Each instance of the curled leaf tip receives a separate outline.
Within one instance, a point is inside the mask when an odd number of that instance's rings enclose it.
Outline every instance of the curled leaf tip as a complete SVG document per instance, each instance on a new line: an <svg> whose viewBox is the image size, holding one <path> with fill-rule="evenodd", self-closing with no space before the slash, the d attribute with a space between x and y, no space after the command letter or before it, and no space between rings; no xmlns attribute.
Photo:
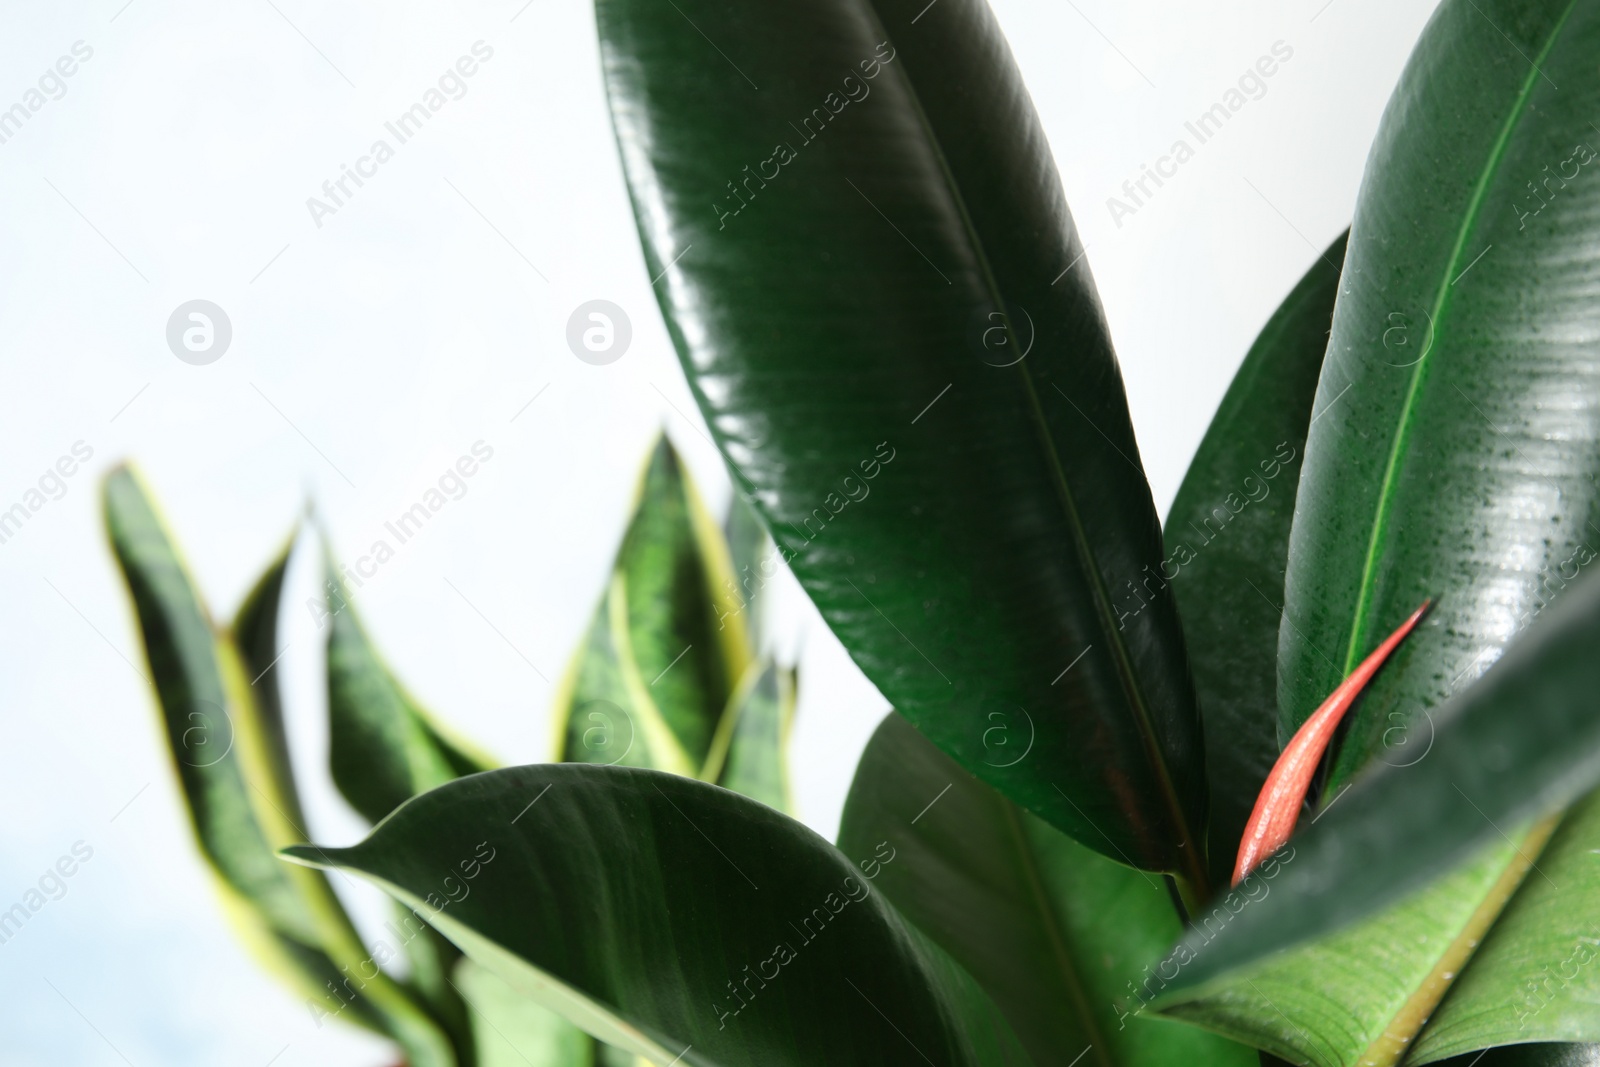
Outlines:
<svg viewBox="0 0 1600 1067"><path fill-rule="evenodd" d="M1411 632L1432 604L1431 597L1374 650L1336 689L1302 725L1283 750L1263 785L1241 841L1232 882L1237 886L1259 862L1284 844L1293 832L1311 780L1342 718L1397 646Z"/></svg>

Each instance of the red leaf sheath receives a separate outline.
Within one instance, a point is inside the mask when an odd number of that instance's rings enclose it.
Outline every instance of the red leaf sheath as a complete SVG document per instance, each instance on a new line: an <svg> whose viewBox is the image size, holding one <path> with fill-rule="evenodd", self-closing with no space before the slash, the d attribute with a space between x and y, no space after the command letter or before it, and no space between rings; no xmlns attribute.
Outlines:
<svg viewBox="0 0 1600 1067"><path fill-rule="evenodd" d="M1241 882L1258 863L1286 842L1293 832L1311 780L1341 720L1388 657L1414 627L1431 604L1427 600L1351 673L1301 727L1283 750L1265 782L1240 843L1233 884Z"/></svg>

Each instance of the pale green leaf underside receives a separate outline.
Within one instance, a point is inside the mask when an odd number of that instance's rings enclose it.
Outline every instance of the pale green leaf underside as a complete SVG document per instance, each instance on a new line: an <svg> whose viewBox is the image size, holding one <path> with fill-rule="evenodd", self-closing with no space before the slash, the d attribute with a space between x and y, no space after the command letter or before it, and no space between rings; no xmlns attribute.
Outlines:
<svg viewBox="0 0 1600 1067"><path fill-rule="evenodd" d="M590 1037L556 1013L530 1000L498 974L464 956L456 966L453 982L472 1014L474 1042L477 1055L475 1067L596 1067L595 1046Z"/></svg>
<svg viewBox="0 0 1600 1067"><path fill-rule="evenodd" d="M1530 1041L1600 1042L1600 796L1597 792L1575 805L1537 860L1537 869L1530 873L1417 1043L1411 1062L1422 1063L1494 1045Z"/></svg>
<svg viewBox="0 0 1600 1067"><path fill-rule="evenodd" d="M1262 1047L1290 1061L1320 1067L1353 1067L1383 1038L1471 920L1485 896L1517 856L1510 845L1500 844L1437 884L1366 921L1327 938L1301 946L1203 986L1197 996L1183 992L1176 1003L1160 1005L1164 1013ZM1294 861L1291 855L1268 868L1196 918L1197 929L1215 935L1226 927L1236 913L1272 892L1274 877ZM1155 969L1145 983L1146 995L1155 998L1188 960L1180 953Z"/></svg>

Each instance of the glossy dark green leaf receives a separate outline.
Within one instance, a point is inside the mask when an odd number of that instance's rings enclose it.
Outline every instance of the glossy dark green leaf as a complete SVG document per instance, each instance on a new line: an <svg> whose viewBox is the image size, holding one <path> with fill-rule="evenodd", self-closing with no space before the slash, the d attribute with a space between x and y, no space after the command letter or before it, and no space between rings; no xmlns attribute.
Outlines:
<svg viewBox="0 0 1600 1067"><path fill-rule="evenodd" d="M935 743L1012 798L1107 856L1151 868L1182 869L1201 886L1205 791L1198 719L1171 593L1144 596L1137 585L1161 563L1160 534L1100 306L1038 121L997 25L983 0L835 0L777 5L748 0L597 0L597 17L612 117L655 290L696 398L738 482L750 493L802 584L869 679ZM1003 736L1029 756L1004 766L987 744Z"/></svg>
<svg viewBox="0 0 1600 1067"><path fill-rule="evenodd" d="M1309 436L1291 544L1279 672L1283 731L1292 731L1359 660L1428 596L1437 606L1375 681L1352 718L1327 787L1330 797L1374 761L1410 762L1425 748L1432 709L1483 673L1595 557L1600 541L1600 376L1593 340L1600 331L1600 159L1595 121L1600 112L1600 9L1570 0L1447 0L1429 21L1385 114L1363 179L1317 404L1320 415Z"/></svg>
<svg viewBox="0 0 1600 1067"><path fill-rule="evenodd" d="M330 556L326 566L329 613L318 621L327 628L326 658L329 726L329 761L333 780L346 800L370 822L376 823L408 798L461 775L488 769L493 763L460 742L450 740L400 684L370 641L350 600L349 592Z"/></svg>
<svg viewBox="0 0 1600 1067"><path fill-rule="evenodd" d="M929 743L901 716L891 713L878 728L859 764L841 822L840 850L870 864L879 841L890 841L897 859L883 868L874 884L894 906L967 968L1004 1011L1037 1065L1088 1067L1256 1067L1255 1051L1194 1028L1135 1013L1129 986L1143 977L1142 968L1177 937L1182 929L1159 877L1137 872L1086 849L1003 798Z"/></svg>
<svg viewBox="0 0 1600 1067"><path fill-rule="evenodd" d="M1600 782L1600 716L1594 715L1594 695L1600 687L1600 578L1586 578L1538 619L1482 678L1432 714L1433 736L1425 755L1404 766L1380 763L1341 794L1290 841L1291 856L1258 901L1240 907L1219 932L1192 931L1172 957L1186 957L1172 985L1175 990L1193 991L1223 974L1301 942L1337 930L1420 889L1486 847L1503 843L1532 822L1564 807ZM1529 845L1518 858L1539 862L1539 848ZM1593 871L1576 875L1592 884Z"/></svg>
<svg viewBox="0 0 1600 1067"><path fill-rule="evenodd" d="M282 582L271 570L247 603L239 633L248 639L252 655L241 655L232 634L216 630L146 492L129 468L117 467L104 484L105 520L111 546L129 589L169 747L201 853L217 875L222 897L244 940L297 989L320 1020L329 1017L385 1032L404 1047L413 1067L454 1067L458 1060L447 1036L406 991L383 974L354 986L346 984L347 968L371 969L371 959L322 874L286 867L274 850L302 836L289 815L278 783L292 781L286 762L270 769L269 762L283 756L281 739L270 741L245 665L277 637L266 620L277 610L260 600Z"/></svg>
<svg viewBox="0 0 1600 1067"><path fill-rule="evenodd" d="M575 764L549 764L511 768L456 780L405 804L353 849L289 849L301 863L332 864L362 874L429 917L472 958L524 993L613 1045L665 1064L781 1067L1027 1064L1002 1018L968 975L908 926L876 895L864 873L814 833L762 804L707 784L654 771Z"/></svg>
<svg viewBox="0 0 1600 1067"><path fill-rule="evenodd" d="M1293 526L1279 664L1282 729L1293 729L1379 637L1430 595L1439 607L1380 675L1352 721L1324 795L1324 815L1297 840L1283 882L1202 949L1177 979L1185 988L1305 938L1337 929L1439 876L1480 845L1571 799L1596 776L1581 766L1596 754L1579 712L1583 648L1595 624L1569 615L1566 635L1546 628L1561 612L1559 602L1507 654L1506 645L1547 608L1594 556L1587 544L1597 507L1596 377L1583 335L1600 325L1588 294L1597 268L1595 188L1557 178L1538 212L1517 207L1517 196L1545 165L1578 176L1575 151L1600 95L1592 57L1600 20L1574 4L1451 2L1440 7L1403 76L1374 147L1355 218ZM1510 732L1537 734L1541 752Z"/></svg>
<svg viewBox="0 0 1600 1067"><path fill-rule="evenodd" d="M780 811L794 813L786 762L789 736L797 699L796 672L769 662L753 664L731 698L719 728L703 778L750 797Z"/></svg>
<svg viewBox="0 0 1600 1067"><path fill-rule="evenodd" d="M1276 669L1286 559L1305 439L1337 294L1346 237L1342 235L1311 267L1271 317L1252 346L1219 407L1178 492L1165 527L1166 556L1157 580L1172 583L1186 632L1205 729L1207 777L1210 788L1209 858L1213 884L1228 885L1242 833L1268 774L1279 754Z"/></svg>

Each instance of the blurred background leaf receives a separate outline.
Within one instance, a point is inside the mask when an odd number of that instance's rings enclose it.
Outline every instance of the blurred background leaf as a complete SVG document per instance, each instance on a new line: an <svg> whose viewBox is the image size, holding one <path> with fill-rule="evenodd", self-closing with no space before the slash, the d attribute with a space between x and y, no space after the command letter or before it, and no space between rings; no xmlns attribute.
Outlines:
<svg viewBox="0 0 1600 1067"><path fill-rule="evenodd" d="M223 900L243 939L320 1011L384 1033L403 1046L413 1067L454 1067L460 1060L450 1037L407 991L381 972L354 988L347 983L348 967L363 975L372 962L348 917L320 872L297 872L278 858L276 849L305 837L285 750L275 685L268 689L270 726L263 728L260 707L232 632L216 632L148 495L128 467L112 470L104 485L105 520L110 543L130 592L175 767L202 855L216 872ZM246 601L243 636L256 662L276 639L271 627L277 609L266 602L280 590L285 557L280 555Z"/></svg>

